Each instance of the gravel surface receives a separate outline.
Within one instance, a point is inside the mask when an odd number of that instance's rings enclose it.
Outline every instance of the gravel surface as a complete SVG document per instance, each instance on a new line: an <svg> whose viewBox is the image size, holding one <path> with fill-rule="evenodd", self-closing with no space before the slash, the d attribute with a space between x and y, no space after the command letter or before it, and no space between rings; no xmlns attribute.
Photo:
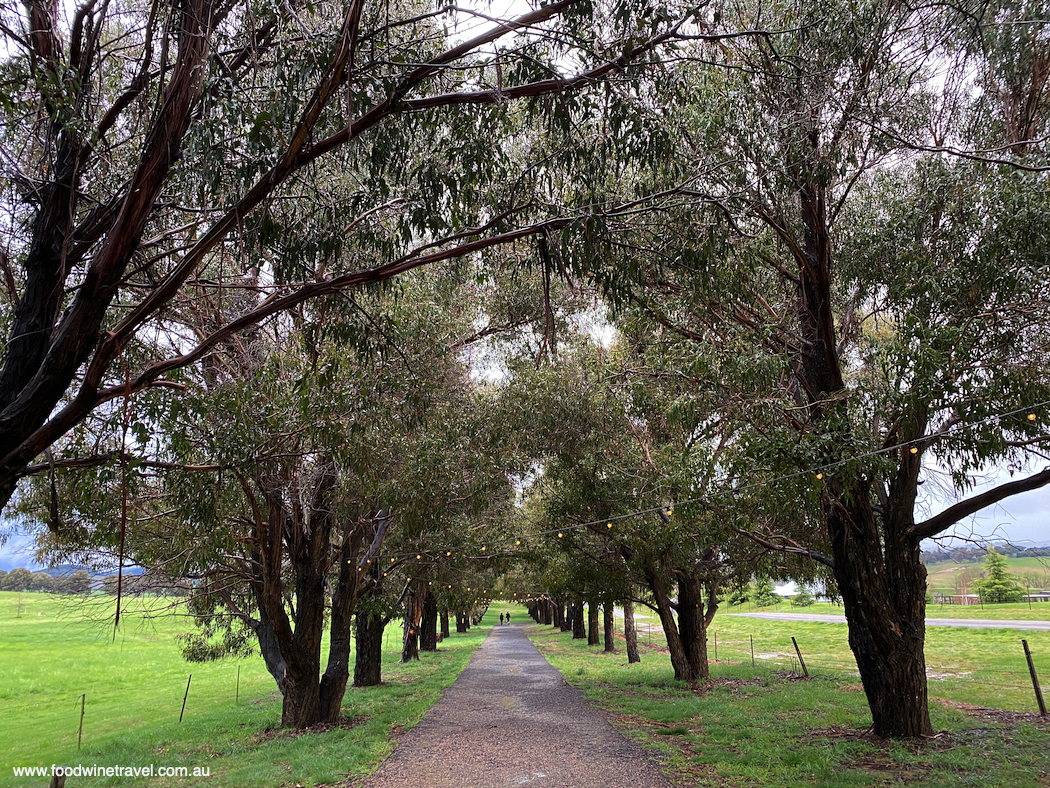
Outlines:
<svg viewBox="0 0 1050 788"><path fill-rule="evenodd" d="M986 629L1014 629L1044 631L1050 631L1050 621L1002 620L971 619L926 618L926 626L941 626ZM730 615L772 620L841 623L846 623L846 617L839 615L789 613L738 613Z"/></svg>
<svg viewBox="0 0 1050 788"><path fill-rule="evenodd" d="M403 736L393 754L372 778L363 784L364 788L499 788L525 785L546 788L672 788L640 746L625 739L546 661L525 635L524 625L514 624L494 627L465 670L417 726Z"/></svg>

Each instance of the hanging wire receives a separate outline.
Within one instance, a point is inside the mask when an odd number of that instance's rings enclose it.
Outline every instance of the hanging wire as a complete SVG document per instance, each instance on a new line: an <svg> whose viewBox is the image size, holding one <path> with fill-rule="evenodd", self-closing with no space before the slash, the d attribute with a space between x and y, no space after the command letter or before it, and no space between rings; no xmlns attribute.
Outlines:
<svg viewBox="0 0 1050 788"><path fill-rule="evenodd" d="M920 437L824 464L716 492L714 494L679 500L671 503L580 523L562 525L554 528L482 542L467 543L452 547L393 554L398 558L415 558L432 553L444 553L447 559L460 552L476 549L486 552L485 558L491 557L486 549L487 545L499 545L513 542L519 547L523 538L556 535L562 539L566 533L603 526L608 530L613 530L615 523L648 515L656 515L667 523L677 507L710 502L711 498L721 494L735 496L771 485L778 484L804 477L814 477L819 480L823 479L825 472L836 470L849 464L907 449L912 453L916 453L920 445L949 439L958 433L1025 413L1027 421L1036 421L1036 415L1033 411L1050 406L1050 399L1034 404L989 416L974 422L956 424L940 433ZM731 479L727 478L716 482L712 486L731 484Z"/></svg>

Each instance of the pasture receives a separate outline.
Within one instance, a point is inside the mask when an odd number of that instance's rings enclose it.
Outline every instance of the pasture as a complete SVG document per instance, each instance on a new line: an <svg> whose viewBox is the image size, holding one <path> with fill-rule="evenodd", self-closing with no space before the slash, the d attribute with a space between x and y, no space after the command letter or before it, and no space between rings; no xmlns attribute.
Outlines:
<svg viewBox="0 0 1050 788"><path fill-rule="evenodd" d="M383 686L364 689L349 688L344 702L345 726L295 735L275 729L280 719L280 697L260 657L191 665L182 659L175 637L191 626L184 617L150 618L143 609L128 615L115 641L107 624L85 618L86 611L97 617L100 603L111 609L113 597L91 597L89 611L75 604L78 598L32 593L17 594L0 592L0 753L0 786L47 786L48 778L14 777L13 767L64 765L143 766L208 767L211 776L197 780L169 778L70 778L70 786L150 785L206 785L210 788L327 784L365 777L391 752L398 732L412 726L458 675L500 612L492 608L480 626L442 642L437 653L422 653L420 662L399 665L400 627L391 624L385 639ZM82 693L86 694L82 747L76 750ZM179 719L188 676L193 673L182 724Z"/></svg>
<svg viewBox="0 0 1050 788"><path fill-rule="evenodd" d="M996 788L1045 785L1050 779L1050 727L1038 715L1019 638L1027 637L1043 675L1050 676L1050 632L929 628L927 653L931 714L937 738L919 745L888 743L868 737L870 715L847 643L845 625L726 617L719 613L710 632L709 655L713 660L716 640L719 660L711 665L711 680L693 687L675 681L664 647L646 642L647 616L639 616L642 664L627 666L624 650L610 655L549 627L533 626L532 637L543 653L591 702L608 712L621 731L654 750L675 785L729 788L775 788L819 785L823 788L904 785L943 788L968 785ZM803 679L790 637L797 638L811 678Z"/></svg>
<svg viewBox="0 0 1050 788"><path fill-rule="evenodd" d="M712 680L694 687L675 683L656 620L642 608L637 616L643 663L629 667L620 640L618 653L606 654L548 626L529 629L543 654L626 734L651 747L675 785L761 788L787 786L977 785L997 787L1044 784L1050 771L1048 728L1038 717L1020 639L1027 638L1043 678L1050 677L1050 632L928 628L927 651L932 717L939 737L921 746L872 741L864 732L870 717L847 644L845 625L716 616L709 640ZM143 606L128 616L116 640L99 614L111 610L112 597L92 597L91 617L70 598L36 594L0 594L0 741L4 754L0 786L45 786L48 779L15 777L11 767L61 764L207 767L208 778L77 778L70 786L210 786L214 788L357 785L391 752L400 733L414 725L460 672L501 612L511 609L519 622L526 616L520 608L492 606L481 626L442 642L436 654L423 654L420 663L399 665L400 628L391 626L386 641L382 687L347 690L344 726L298 734L277 730L281 700L259 657L204 664L183 662L175 637L189 627L185 617L150 617ZM1019 605L987 607L985 617L1022 618ZM81 693L86 693L82 750L76 751ZM802 680L791 637L797 640L811 677ZM182 724L178 719L189 673L193 675ZM834 606L817 605L806 612L835 612Z"/></svg>

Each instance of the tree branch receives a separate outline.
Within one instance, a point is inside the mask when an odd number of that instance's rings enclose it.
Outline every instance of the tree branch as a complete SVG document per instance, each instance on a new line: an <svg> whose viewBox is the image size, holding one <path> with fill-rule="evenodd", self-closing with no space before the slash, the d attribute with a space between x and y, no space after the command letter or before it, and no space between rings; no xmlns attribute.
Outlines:
<svg viewBox="0 0 1050 788"><path fill-rule="evenodd" d="M1050 483L1050 465L1046 469L1026 479L1005 483L985 492L958 503L920 523L914 524L908 532L917 539L931 538L946 530L964 517L975 513L984 508L1014 495L1040 488Z"/></svg>
<svg viewBox="0 0 1050 788"><path fill-rule="evenodd" d="M834 559L824 554L801 546L794 543L788 544L778 544L756 534L733 526L733 531L749 539L767 550L772 551L806 556L830 568L834 568Z"/></svg>

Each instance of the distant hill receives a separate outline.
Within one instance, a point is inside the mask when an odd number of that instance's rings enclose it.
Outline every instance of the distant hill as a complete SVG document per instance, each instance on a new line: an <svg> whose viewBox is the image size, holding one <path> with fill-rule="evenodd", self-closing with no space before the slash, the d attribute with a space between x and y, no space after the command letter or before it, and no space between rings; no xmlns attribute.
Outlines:
<svg viewBox="0 0 1050 788"><path fill-rule="evenodd" d="M958 563L970 563L983 562L987 551L987 546L969 545L945 549L925 550L921 552L922 560L928 565L951 561ZM1006 543L991 543L999 554L1012 558L1033 558L1050 557L1050 546L1027 547L1023 548Z"/></svg>
<svg viewBox="0 0 1050 788"><path fill-rule="evenodd" d="M115 567L99 570L93 570L89 567L81 565L69 564L61 564L54 567L42 569L45 572L53 577L63 577L68 576L80 570L87 571L92 578L103 578L117 573L117 568ZM140 567L125 567L122 573L126 576L139 576L146 571Z"/></svg>

